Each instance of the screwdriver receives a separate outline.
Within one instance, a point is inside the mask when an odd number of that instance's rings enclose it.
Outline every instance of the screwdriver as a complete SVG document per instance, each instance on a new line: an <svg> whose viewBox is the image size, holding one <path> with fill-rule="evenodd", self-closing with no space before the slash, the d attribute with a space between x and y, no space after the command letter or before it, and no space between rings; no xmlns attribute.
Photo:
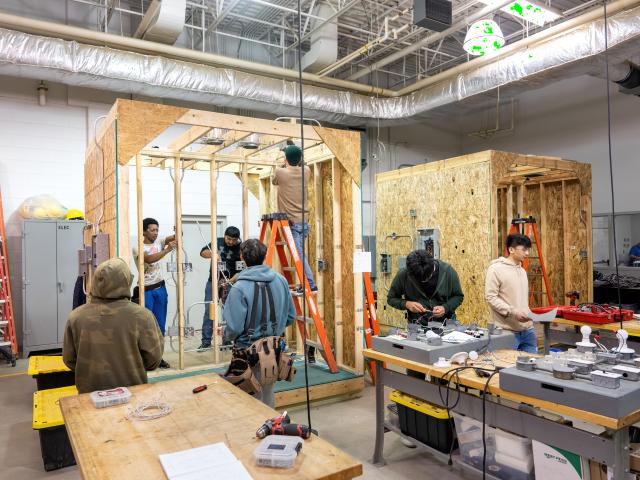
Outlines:
<svg viewBox="0 0 640 480"><path fill-rule="evenodd" d="M217 382L213 382L213 383L201 385L196 387L192 389L193 394L201 393L201 392L205 391L208 387L208 386L212 385Z"/></svg>

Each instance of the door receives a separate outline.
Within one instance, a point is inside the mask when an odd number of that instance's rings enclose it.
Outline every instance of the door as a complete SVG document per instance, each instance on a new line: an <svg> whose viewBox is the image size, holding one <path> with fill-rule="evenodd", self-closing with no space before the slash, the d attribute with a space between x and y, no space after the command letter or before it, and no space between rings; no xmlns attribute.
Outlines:
<svg viewBox="0 0 640 480"><path fill-rule="evenodd" d="M78 273L78 250L82 248L83 244L83 232L84 222L80 221L59 221L56 226L57 264L57 278L56 282L57 294L57 342L63 343L66 322L72 309L74 288Z"/></svg>
<svg viewBox="0 0 640 480"><path fill-rule="evenodd" d="M44 345L58 344L56 266L56 221L25 221L23 225L24 239L23 257L24 261L24 347Z"/></svg>

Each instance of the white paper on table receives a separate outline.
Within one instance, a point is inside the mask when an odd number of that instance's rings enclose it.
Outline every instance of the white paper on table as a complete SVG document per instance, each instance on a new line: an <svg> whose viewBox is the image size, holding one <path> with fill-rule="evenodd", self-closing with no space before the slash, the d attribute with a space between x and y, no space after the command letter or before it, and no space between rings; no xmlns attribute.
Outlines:
<svg viewBox="0 0 640 480"><path fill-rule="evenodd" d="M167 476L170 480L197 480L211 477L212 469L216 470L216 476L220 471L229 472L229 475L224 475L220 478L234 478L234 480L243 480L252 478L246 470L244 466L235 456L223 442L172 453L159 455L160 461Z"/></svg>
<svg viewBox="0 0 640 480"><path fill-rule="evenodd" d="M353 263L353 272L357 273L372 272L371 252L354 252Z"/></svg>
<svg viewBox="0 0 640 480"><path fill-rule="evenodd" d="M553 322L556 317L558 309L556 308L548 312L541 314L536 314L531 311L528 312L527 316L535 322L546 323Z"/></svg>

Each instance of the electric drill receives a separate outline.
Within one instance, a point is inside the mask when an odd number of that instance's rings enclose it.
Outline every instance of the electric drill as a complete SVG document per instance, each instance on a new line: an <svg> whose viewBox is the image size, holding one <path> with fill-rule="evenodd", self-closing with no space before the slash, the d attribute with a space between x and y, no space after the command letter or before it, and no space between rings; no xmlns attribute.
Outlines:
<svg viewBox="0 0 640 480"><path fill-rule="evenodd" d="M267 421L256 431L256 436L261 439L269 435L276 435L299 436L304 439L308 439L313 431L306 425L291 423L290 418L285 410L281 415Z"/></svg>

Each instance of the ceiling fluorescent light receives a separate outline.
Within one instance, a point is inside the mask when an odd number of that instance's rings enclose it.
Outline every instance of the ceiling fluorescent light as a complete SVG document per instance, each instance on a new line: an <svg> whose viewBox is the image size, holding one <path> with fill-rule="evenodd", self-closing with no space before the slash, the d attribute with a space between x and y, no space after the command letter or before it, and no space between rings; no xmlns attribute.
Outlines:
<svg viewBox="0 0 640 480"><path fill-rule="evenodd" d="M504 35L496 22L488 19L484 19L473 23L468 29L463 46L464 50L472 55L481 56L499 50L505 43Z"/></svg>
<svg viewBox="0 0 640 480"><path fill-rule="evenodd" d="M502 11L521 19L539 26L542 26L546 23L554 21L562 16L560 12L553 8L537 2L534 0L517 0L500 9ZM497 0L480 0L480 2L489 5L495 4Z"/></svg>

